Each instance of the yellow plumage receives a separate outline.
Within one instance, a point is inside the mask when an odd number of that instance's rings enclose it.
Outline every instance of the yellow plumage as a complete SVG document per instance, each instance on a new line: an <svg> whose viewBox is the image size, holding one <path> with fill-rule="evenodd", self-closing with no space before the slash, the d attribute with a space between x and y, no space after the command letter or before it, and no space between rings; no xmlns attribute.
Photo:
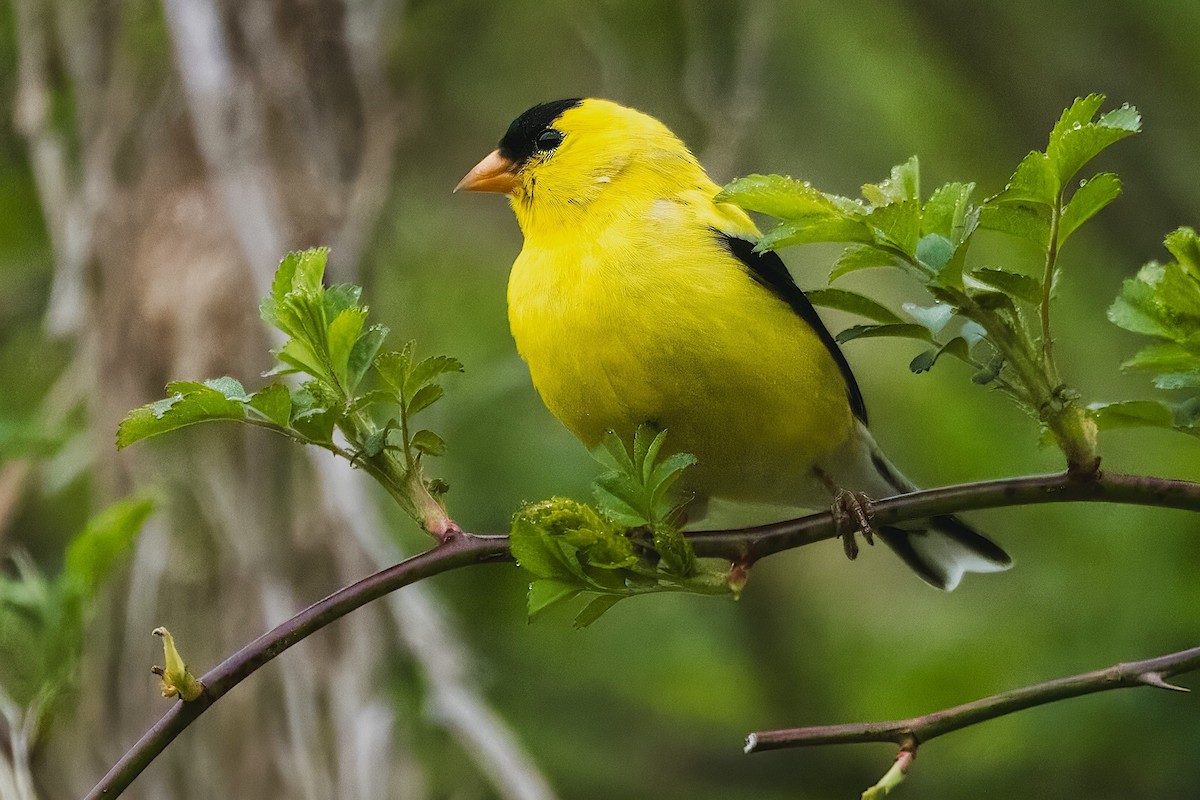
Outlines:
<svg viewBox="0 0 1200 800"><path fill-rule="evenodd" d="M689 488L706 497L790 505L811 505L823 490L818 476L845 486L892 495L902 477L882 475L867 428L854 419L845 374L835 359L836 345L798 313L791 283L792 303L732 251L728 238L755 240L759 233L742 209L713 201L719 190L681 141L654 118L608 101L592 99L543 104L518 117L496 150L465 178L459 187L508 193L525 240L508 285L509 322L519 352L528 364L533 382L550 411L590 448L610 429L628 439L643 422L668 430L668 448L694 453L700 463L688 473ZM930 582L953 585L961 573L951 573Z"/></svg>

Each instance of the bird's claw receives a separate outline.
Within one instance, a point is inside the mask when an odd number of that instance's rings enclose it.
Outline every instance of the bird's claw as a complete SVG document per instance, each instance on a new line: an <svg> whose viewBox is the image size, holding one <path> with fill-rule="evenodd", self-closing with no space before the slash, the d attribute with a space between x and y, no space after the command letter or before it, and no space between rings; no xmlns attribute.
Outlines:
<svg viewBox="0 0 1200 800"><path fill-rule="evenodd" d="M853 560L858 556L859 549L855 534L860 532L867 544L873 547L874 543L871 520L874 514L873 507L873 500L865 493L839 489L834 498L831 509L839 535L842 540L844 551L848 559Z"/></svg>

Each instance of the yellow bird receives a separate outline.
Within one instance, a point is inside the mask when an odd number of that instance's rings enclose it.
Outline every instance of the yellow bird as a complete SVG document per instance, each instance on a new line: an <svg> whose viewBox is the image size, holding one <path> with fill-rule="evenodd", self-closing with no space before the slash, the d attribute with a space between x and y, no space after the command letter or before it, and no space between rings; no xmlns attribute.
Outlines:
<svg viewBox="0 0 1200 800"><path fill-rule="evenodd" d="M507 193L525 239L507 285L511 331L537 390L551 412L591 449L610 429L627 439L644 422L668 431L668 448L693 453L700 462L684 475L698 498L813 508L830 504L870 539L869 498L913 491L915 487L890 464L868 432L863 399L848 363L813 308L774 252L754 253L757 227L741 208L713 201L719 190L684 144L663 123L639 111L601 99L568 99L536 105L515 119L495 149L470 171L455 189ZM953 589L965 571L986 572L1007 569L1011 560L999 546L953 517L941 516L899 528L883 528L879 534L928 584ZM852 530L843 534L848 556L857 553Z"/></svg>

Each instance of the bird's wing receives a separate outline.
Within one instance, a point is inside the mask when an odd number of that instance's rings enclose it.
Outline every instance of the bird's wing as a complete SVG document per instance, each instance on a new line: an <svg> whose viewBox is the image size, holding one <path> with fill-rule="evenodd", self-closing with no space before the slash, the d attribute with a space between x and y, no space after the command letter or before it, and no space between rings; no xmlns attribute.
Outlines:
<svg viewBox="0 0 1200 800"><path fill-rule="evenodd" d="M798 288L778 254L772 251L754 252L754 242L716 230L718 236L731 253L746 266L752 278L780 297L807 323L814 329L836 363L845 381L847 394L853 414L866 425L867 413L861 392L851 368L833 337L802 290Z"/></svg>

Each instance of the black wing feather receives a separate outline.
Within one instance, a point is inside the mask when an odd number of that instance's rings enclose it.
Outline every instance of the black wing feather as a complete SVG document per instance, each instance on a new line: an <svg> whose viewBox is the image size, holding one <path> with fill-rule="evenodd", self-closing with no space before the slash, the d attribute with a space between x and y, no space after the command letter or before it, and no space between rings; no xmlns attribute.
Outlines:
<svg viewBox="0 0 1200 800"><path fill-rule="evenodd" d="M825 326L815 309L802 290L798 288L778 254L772 251L754 252L754 242L717 231L717 235L725 247L747 267L752 278L770 290L783 300L806 322L812 327L833 358L843 377L851 408L856 417L866 424L867 414L862 394L850 366L836 341Z"/></svg>

